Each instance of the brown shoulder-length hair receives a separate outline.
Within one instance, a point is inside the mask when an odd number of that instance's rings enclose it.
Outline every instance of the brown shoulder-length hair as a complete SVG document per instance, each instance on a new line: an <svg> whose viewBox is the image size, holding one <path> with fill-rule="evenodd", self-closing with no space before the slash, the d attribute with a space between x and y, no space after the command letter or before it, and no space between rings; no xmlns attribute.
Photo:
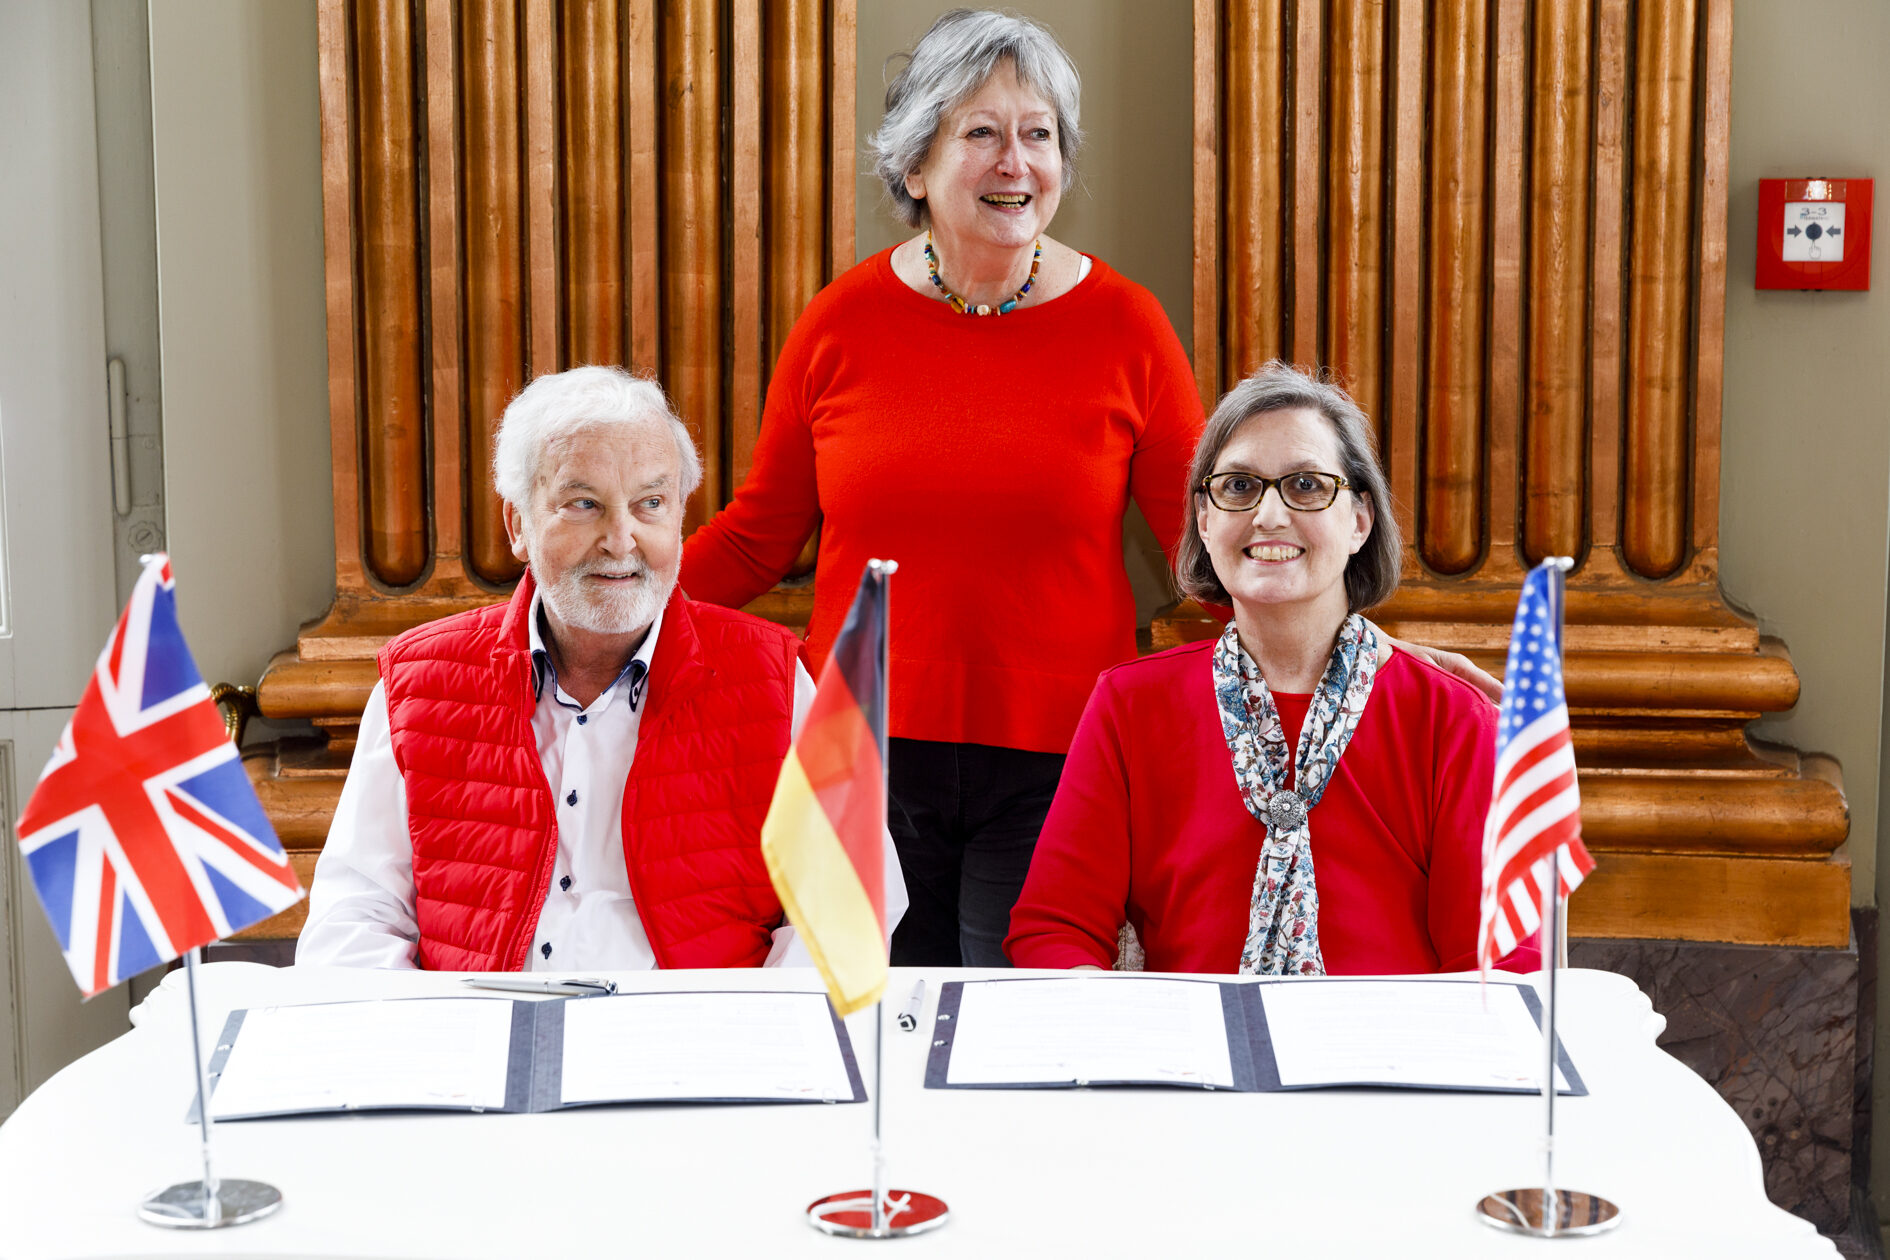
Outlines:
<svg viewBox="0 0 1890 1260"><path fill-rule="evenodd" d="M1227 393L1207 422L1189 470L1190 517L1185 523L1175 561L1175 575L1180 592L1199 601L1222 605L1232 602L1213 566L1193 517L1203 495L1202 480L1212 473L1222 450L1244 424L1255 417L1277 411L1303 408L1315 411L1331 425L1339 448L1341 469L1352 493L1370 502L1373 514L1372 531L1359 551L1349 558L1344 576L1349 612L1363 611L1386 601L1398 587L1401 559L1401 539L1384 474L1377 459L1372 429L1362 410L1324 368L1312 373L1276 360L1266 364Z"/></svg>

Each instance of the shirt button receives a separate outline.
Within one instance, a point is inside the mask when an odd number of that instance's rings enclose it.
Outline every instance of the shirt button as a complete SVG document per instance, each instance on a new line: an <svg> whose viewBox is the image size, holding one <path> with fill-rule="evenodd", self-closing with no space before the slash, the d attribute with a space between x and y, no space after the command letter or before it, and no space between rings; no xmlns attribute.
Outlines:
<svg viewBox="0 0 1890 1260"><path fill-rule="evenodd" d="M570 889L573 881L571 876L568 875L561 878L560 883L560 889L566 891Z"/></svg>
<svg viewBox="0 0 1890 1260"><path fill-rule="evenodd" d="M586 724L588 715L580 713L576 719L577 723L581 726Z"/></svg>
<svg viewBox="0 0 1890 1260"><path fill-rule="evenodd" d="M548 959L552 953L552 945L548 942L544 942L541 947L541 956Z"/></svg>
<svg viewBox="0 0 1890 1260"><path fill-rule="evenodd" d="M576 791L572 789L569 793L566 799L567 805L574 806L578 803L578 795Z"/></svg>

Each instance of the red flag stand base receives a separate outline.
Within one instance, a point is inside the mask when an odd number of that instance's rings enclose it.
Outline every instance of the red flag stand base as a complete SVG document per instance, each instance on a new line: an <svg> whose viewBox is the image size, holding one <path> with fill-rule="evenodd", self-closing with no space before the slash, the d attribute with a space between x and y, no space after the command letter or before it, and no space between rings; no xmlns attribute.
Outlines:
<svg viewBox="0 0 1890 1260"><path fill-rule="evenodd" d="M807 1214L810 1225L828 1235L853 1238L897 1238L926 1232L946 1224L949 1219L949 1209L944 1201L934 1196L915 1191L892 1189L885 1193L882 1224L876 1230L873 1219L873 1191L864 1189L827 1196L808 1206Z"/></svg>
<svg viewBox="0 0 1890 1260"><path fill-rule="evenodd" d="M1547 1192L1554 1209L1545 1213L1545 1192L1537 1187L1502 1191L1487 1196L1478 1203L1477 1214L1483 1223L1499 1230L1544 1238L1590 1236L1608 1231L1619 1224L1619 1210L1614 1203L1602 1197L1578 1191L1558 1190Z"/></svg>
<svg viewBox="0 0 1890 1260"><path fill-rule="evenodd" d="M181 1229L212 1229L242 1224L268 1216L281 1206L282 1196L276 1188L266 1183L237 1179L219 1179L214 1199L205 1195L203 1181L178 1183L148 1196L138 1206L139 1219L153 1225Z"/></svg>

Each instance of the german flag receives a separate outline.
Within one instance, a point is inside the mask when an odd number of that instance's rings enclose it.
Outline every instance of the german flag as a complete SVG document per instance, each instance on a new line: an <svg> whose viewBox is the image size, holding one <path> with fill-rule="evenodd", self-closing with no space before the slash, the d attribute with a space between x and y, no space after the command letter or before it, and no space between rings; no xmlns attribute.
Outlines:
<svg viewBox="0 0 1890 1260"><path fill-rule="evenodd" d="M853 604L819 677L815 699L795 742L787 754L761 835L761 846L777 895L822 975L836 1010L843 1016L878 1001L886 984L888 960L885 930L883 830L886 824L886 721L887 579L897 567L894 562L871 560L864 571Z"/></svg>

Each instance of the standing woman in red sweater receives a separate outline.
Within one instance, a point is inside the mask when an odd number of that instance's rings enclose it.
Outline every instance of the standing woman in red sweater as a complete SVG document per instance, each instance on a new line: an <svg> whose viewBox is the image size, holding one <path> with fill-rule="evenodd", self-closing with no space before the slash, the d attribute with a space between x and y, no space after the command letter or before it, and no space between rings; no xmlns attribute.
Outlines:
<svg viewBox="0 0 1890 1260"><path fill-rule="evenodd" d="M1275 363L1235 387L1210 417L1190 472L1196 515L1175 564L1183 592L1235 610L1222 636L1115 667L1102 675L1084 713L1005 945L1019 967L1108 967L1117 961L1119 927L1134 926L1150 970L1278 975L1423 973L1475 967L1483 828L1492 783L1496 714L1479 690L1392 644L1361 612L1388 599L1399 581L1400 538L1365 416L1338 386ZM1538 958L1533 941L1514 952L1504 966L1532 970Z"/></svg>
<svg viewBox="0 0 1890 1260"><path fill-rule="evenodd" d="M896 964L1003 966L1002 941L1081 709L1099 671L1135 655L1136 609L1123 564L1122 519L1133 496L1163 548L1172 548L1183 521L1186 467L1203 419L1190 365L1162 309L1148 291L1045 234L1073 179L1080 138L1078 72L1046 28L1009 14L955 10L936 21L887 91L885 120L871 141L895 211L917 234L846 272L812 301L789 336L771 379L753 469L731 504L688 541L680 581L692 598L740 607L782 578L817 523L821 529L809 647L817 666L833 642L868 557L898 560L890 636L890 820L912 901L892 943Z"/></svg>

